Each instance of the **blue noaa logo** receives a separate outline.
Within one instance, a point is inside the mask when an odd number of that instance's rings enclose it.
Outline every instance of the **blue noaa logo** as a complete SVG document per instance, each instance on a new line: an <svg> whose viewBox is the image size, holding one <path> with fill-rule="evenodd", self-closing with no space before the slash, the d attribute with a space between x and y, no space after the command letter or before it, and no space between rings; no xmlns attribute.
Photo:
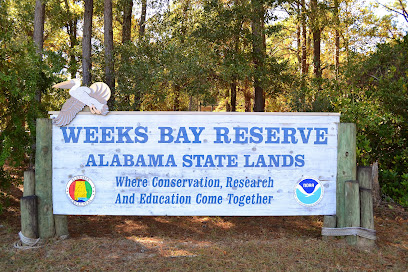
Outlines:
<svg viewBox="0 0 408 272"><path fill-rule="evenodd" d="M307 178L302 180L296 185L295 190L295 197L298 202L302 205L307 206L312 206L318 204L321 200L323 196L323 188L320 183L317 179L309 178Z"/></svg>

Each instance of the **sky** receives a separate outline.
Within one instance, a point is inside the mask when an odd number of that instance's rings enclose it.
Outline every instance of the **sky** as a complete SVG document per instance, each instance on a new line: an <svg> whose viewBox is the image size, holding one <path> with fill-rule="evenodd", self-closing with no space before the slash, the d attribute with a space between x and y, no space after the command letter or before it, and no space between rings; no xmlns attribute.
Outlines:
<svg viewBox="0 0 408 272"><path fill-rule="evenodd" d="M377 4L378 6L378 8L374 8L374 12L380 16L389 15L387 14L392 14L396 15L397 14L387 9L384 5L387 6L391 6L395 0L375 0L369 2L369 5L373 5ZM404 29L407 34L408 30L408 24L402 15L397 15L396 18L397 24L399 28Z"/></svg>

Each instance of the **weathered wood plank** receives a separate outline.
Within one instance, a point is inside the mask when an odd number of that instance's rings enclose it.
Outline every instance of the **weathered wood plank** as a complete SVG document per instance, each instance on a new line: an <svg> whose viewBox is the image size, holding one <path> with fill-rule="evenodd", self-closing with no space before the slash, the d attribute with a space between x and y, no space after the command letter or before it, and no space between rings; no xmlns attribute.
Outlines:
<svg viewBox="0 0 408 272"><path fill-rule="evenodd" d="M379 183L378 168L378 161L372 164L372 191L373 201L373 205L379 205L381 201L381 191Z"/></svg>
<svg viewBox="0 0 408 272"><path fill-rule="evenodd" d="M374 222L373 205L372 188L373 190L372 170L372 166L366 166L364 167L360 166L357 171L360 191L361 227L374 230ZM363 238L360 238L358 242L359 242L359 246L368 247L375 247L375 240Z"/></svg>
<svg viewBox="0 0 408 272"><path fill-rule="evenodd" d="M339 123L338 138L338 148L337 152L338 156L337 165L337 186L336 190L337 200L336 204L337 216L337 227L341 228L346 226L345 215L345 181L350 180L356 180L356 128L355 124L351 123Z"/></svg>
<svg viewBox="0 0 408 272"><path fill-rule="evenodd" d="M29 171L25 171L24 174L24 187L23 196L28 196L35 195L35 172L31 170Z"/></svg>
<svg viewBox="0 0 408 272"><path fill-rule="evenodd" d="M21 232L22 232L24 236L29 238L34 239L38 238L38 231L37 208L37 197L33 195L29 195L31 196L26 196L21 198L20 202L21 222Z"/></svg>
<svg viewBox="0 0 408 272"><path fill-rule="evenodd" d="M349 180L345 182L345 214L346 218L345 219L346 227L360 227L360 204L359 185L358 181L354 180ZM348 243L352 245L356 245L358 237L356 236L347 236L346 239Z"/></svg>
<svg viewBox="0 0 408 272"><path fill-rule="evenodd" d="M252 116L256 115L273 116L330 116L339 117L341 113L317 112L208 112L186 111L170 111L172 112L164 111L112 111L107 114L110 115L221 115L225 116L230 115L247 115ZM92 115L91 111L82 111L77 114L80 115ZM51 115L58 115L60 111L49 111L48 114Z"/></svg>
<svg viewBox="0 0 408 272"><path fill-rule="evenodd" d="M35 191L38 198L38 214L39 236L42 239L47 239L53 237L55 233L52 200L52 122L50 119L43 118L37 119L36 138L36 150L35 173Z"/></svg>

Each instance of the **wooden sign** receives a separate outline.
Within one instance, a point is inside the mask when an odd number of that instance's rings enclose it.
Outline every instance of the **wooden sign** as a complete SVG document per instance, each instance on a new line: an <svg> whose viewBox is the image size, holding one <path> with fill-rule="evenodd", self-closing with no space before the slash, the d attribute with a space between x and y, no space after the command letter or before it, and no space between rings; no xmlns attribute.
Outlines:
<svg viewBox="0 0 408 272"><path fill-rule="evenodd" d="M238 215L242 216L279 215L334 215L336 210L337 134L340 115L327 113L207 113L163 112L110 112L107 116L93 115L89 113L81 113L67 126L59 127L53 126L52 138L53 190L53 204L54 214L98 215Z"/></svg>

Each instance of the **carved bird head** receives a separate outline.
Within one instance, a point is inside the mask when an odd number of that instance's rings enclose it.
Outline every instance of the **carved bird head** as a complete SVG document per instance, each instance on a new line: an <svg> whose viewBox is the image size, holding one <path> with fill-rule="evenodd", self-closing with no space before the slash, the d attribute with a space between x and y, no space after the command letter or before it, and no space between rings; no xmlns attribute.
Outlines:
<svg viewBox="0 0 408 272"><path fill-rule="evenodd" d="M62 82L58 83L52 86L53 88L70 89L76 86L80 87L81 81L80 79L73 79Z"/></svg>

